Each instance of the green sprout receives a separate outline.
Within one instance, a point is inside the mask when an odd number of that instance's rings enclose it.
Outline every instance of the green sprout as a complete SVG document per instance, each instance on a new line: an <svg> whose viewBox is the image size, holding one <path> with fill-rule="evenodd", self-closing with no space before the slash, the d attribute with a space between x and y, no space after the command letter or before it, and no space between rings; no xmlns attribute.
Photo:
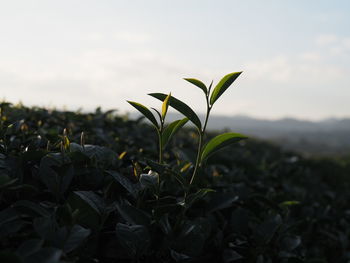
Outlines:
<svg viewBox="0 0 350 263"><path fill-rule="evenodd" d="M224 76L215 87L212 91L212 86L213 82L207 87L202 81L192 78L185 78L185 80L200 88L204 93L206 101L206 114L203 126L198 116L188 105L174 97L170 97L165 94L159 93L151 93L149 95L169 104L172 107L181 113L196 126L199 136L197 155L194 170L190 180L190 186L193 182L198 170L207 159L210 156L217 151L228 145L246 138L244 135L237 133L226 133L216 136L204 145L203 141L209 117L211 111L214 105L219 98L231 85L239 76L243 72L234 72Z"/></svg>
<svg viewBox="0 0 350 263"><path fill-rule="evenodd" d="M165 120L171 98L171 92L169 95L165 95L162 106L161 114L157 109L151 108L157 113L159 120L159 124L152 112L145 106L139 103L131 101L126 101L130 104L135 108L145 117L150 121L155 128L157 132L158 136L159 156L159 161L158 159L159 164L163 164L163 152L166 146L174 134L188 122L188 118L184 118L173 122L165 126Z"/></svg>

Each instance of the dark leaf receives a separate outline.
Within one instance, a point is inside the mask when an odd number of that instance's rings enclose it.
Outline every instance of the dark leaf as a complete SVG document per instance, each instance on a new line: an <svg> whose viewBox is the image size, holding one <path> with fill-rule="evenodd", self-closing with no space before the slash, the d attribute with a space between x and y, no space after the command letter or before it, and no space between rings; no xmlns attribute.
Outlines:
<svg viewBox="0 0 350 263"><path fill-rule="evenodd" d="M117 209L119 213L129 224L140 225L149 225L150 223L151 218L148 214L141 210L133 206L126 203L122 203L124 204L119 204L117 205Z"/></svg>
<svg viewBox="0 0 350 263"><path fill-rule="evenodd" d="M136 198L138 192L141 188L139 183L134 183L129 179L127 177L120 174L118 172L109 170L105 172L107 173L113 177L115 181L121 185L135 198Z"/></svg>
<svg viewBox="0 0 350 263"><path fill-rule="evenodd" d="M73 211L77 211L76 217L80 225L86 226L93 229L98 229L101 222L101 212L103 211L104 207L103 203L99 197L95 193L86 191L76 191L71 194L68 200L68 202Z"/></svg>
<svg viewBox="0 0 350 263"><path fill-rule="evenodd" d="M171 106L175 109L180 112L192 122L200 131L201 127L201 122L199 118L195 112L187 105L181 101L172 96L170 99L170 106ZM163 101L165 100L167 96L166 94L158 93L151 93L149 95Z"/></svg>
<svg viewBox="0 0 350 263"><path fill-rule="evenodd" d="M157 179L159 175L158 176L150 174L141 174L140 177L140 181L139 179L142 188L150 188L156 186L157 184L158 179Z"/></svg>
<svg viewBox="0 0 350 263"><path fill-rule="evenodd" d="M232 204L238 200L238 196L236 194L227 192L227 193L218 192L214 192L209 195L210 200L209 198L207 209L208 213L212 213L212 212L227 208L231 206Z"/></svg>
<svg viewBox="0 0 350 263"><path fill-rule="evenodd" d="M217 136L210 140L204 147L201 154L201 162L205 161L208 157L224 147L236 142L237 142L243 139L246 139L247 137L238 133L225 133Z"/></svg>
<svg viewBox="0 0 350 263"><path fill-rule="evenodd" d="M102 214L104 210L105 207L103 199L93 192L91 191L74 191L74 194L78 196L88 204L92 208L99 214Z"/></svg>
<svg viewBox="0 0 350 263"><path fill-rule="evenodd" d="M223 262L225 263L229 263L237 261L242 259L243 257L235 251L231 249L225 249L223 253Z"/></svg>
<svg viewBox="0 0 350 263"><path fill-rule="evenodd" d="M16 254L10 251L0 251L0 262L5 263L21 263L23 262L20 257Z"/></svg>
<svg viewBox="0 0 350 263"><path fill-rule="evenodd" d="M194 203L204 198L208 193L215 192L213 189L203 188L205 189L200 189L195 193L191 194L187 196L185 206L186 204L186 208L190 208Z"/></svg>
<svg viewBox="0 0 350 263"><path fill-rule="evenodd" d="M208 92L206 85L204 83L197 79L191 78L184 78L184 80L185 80L200 88L204 93L206 96Z"/></svg>
<svg viewBox="0 0 350 263"><path fill-rule="evenodd" d="M34 215L38 215L44 217L48 217L52 214L44 208L39 204L26 200L22 200L20 201L19 201L14 204L13 203L13 207L17 209L23 213L28 213L29 211L31 215L34 211Z"/></svg>
<svg viewBox="0 0 350 263"><path fill-rule="evenodd" d="M255 238L258 243L261 244L267 245L271 240L282 223L282 219L280 215L278 214L276 215L271 217L267 219L255 229Z"/></svg>
<svg viewBox="0 0 350 263"><path fill-rule="evenodd" d="M146 227L141 225L134 225L130 226L125 224L118 223L116 227L116 232L117 238L120 244L125 250L129 257L133 259L137 259L147 252L148 248L150 244L150 236L148 231Z"/></svg>
<svg viewBox="0 0 350 263"><path fill-rule="evenodd" d="M290 235L286 236L282 239L281 244L282 249L283 249L290 252L297 248L301 243L301 238L299 236L295 236Z"/></svg>
<svg viewBox="0 0 350 263"><path fill-rule="evenodd" d="M90 235L91 231L88 229L81 227L83 226L78 225L74 225L69 231L64 243L63 250L67 253L72 251L75 249Z"/></svg>
<svg viewBox="0 0 350 263"><path fill-rule="evenodd" d="M162 140L162 144L164 148L168 143L173 135L179 130L188 122L188 118L185 118L181 120L177 120L171 123L164 129L161 140Z"/></svg>
<svg viewBox="0 0 350 263"><path fill-rule="evenodd" d="M42 249L32 254L26 258L25 259L24 263L60 263L60 259L62 254L62 251L58 249L54 248L42 248Z"/></svg>
<svg viewBox="0 0 350 263"><path fill-rule="evenodd" d="M42 246L44 242L44 240L40 239L31 239L27 240L20 245L16 252L19 255L23 258L24 258L38 251Z"/></svg>
<svg viewBox="0 0 350 263"><path fill-rule="evenodd" d="M158 128L158 124L153 114L152 113L148 108L141 104L136 102L130 101L126 101L134 107L140 112L157 128Z"/></svg>

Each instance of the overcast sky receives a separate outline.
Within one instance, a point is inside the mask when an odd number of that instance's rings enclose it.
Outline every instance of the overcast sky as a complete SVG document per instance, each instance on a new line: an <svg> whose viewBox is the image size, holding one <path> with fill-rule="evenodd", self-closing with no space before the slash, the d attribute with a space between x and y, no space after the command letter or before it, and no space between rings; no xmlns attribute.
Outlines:
<svg viewBox="0 0 350 263"><path fill-rule="evenodd" d="M160 103L146 94L152 92L171 92L176 97L185 101L198 111L204 112L204 100L202 92L181 78L188 77L198 78L209 84L212 79L216 84L224 74L236 71L244 72L214 107L213 113L226 115L241 114L270 119L292 117L314 120L330 117L350 117L350 1L294 0L287 1L183 0L131 0L127 1L107 0L41 0L0 0L0 97L14 103L21 101L27 105L37 105L73 109L82 108L89 111L100 105L105 109L117 108L122 112L133 109L124 101L133 100L149 106L160 107Z"/></svg>

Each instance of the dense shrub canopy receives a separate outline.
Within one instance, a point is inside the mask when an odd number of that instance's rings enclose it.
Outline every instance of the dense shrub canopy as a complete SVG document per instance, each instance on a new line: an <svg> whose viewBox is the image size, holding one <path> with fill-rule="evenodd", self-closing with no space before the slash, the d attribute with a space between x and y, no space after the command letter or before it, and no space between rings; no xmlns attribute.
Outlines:
<svg viewBox="0 0 350 263"><path fill-rule="evenodd" d="M1 103L0 144L0 262L161 262L349 262L350 206L349 186L350 164L349 160L305 159L297 154L282 152L278 147L251 139L223 150L208 159L206 165L200 169L192 186L188 184L196 153L194 145L198 135L190 128L182 129L165 149L163 165L158 164L156 136L152 128L140 119L132 120L116 115L113 111L88 113L50 110ZM159 176L161 184L156 184Z"/></svg>

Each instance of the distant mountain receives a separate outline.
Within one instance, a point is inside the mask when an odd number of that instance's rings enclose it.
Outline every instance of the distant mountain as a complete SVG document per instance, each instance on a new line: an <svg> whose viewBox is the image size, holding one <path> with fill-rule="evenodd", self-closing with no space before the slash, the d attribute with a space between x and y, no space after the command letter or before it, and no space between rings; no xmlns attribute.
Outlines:
<svg viewBox="0 0 350 263"><path fill-rule="evenodd" d="M235 117L213 116L207 128L214 130L222 128L246 134L258 138L275 142L282 146L284 149L293 150L309 155L335 155L350 154L350 119L328 119L317 122L307 121L290 118L286 118L274 121L257 119L239 116Z"/></svg>
<svg viewBox="0 0 350 263"><path fill-rule="evenodd" d="M278 120L270 120L258 119L240 115L230 117L226 116L212 115L208 124L208 130L217 131L228 130L241 133L253 137L270 141L278 144L287 150L292 150L297 151L306 155L337 155L350 154L350 119L340 119L332 118L323 120L318 122L301 120L290 118L286 118ZM173 113L169 113L168 118L169 121L181 118L183 116ZM204 116L199 115L202 120Z"/></svg>

